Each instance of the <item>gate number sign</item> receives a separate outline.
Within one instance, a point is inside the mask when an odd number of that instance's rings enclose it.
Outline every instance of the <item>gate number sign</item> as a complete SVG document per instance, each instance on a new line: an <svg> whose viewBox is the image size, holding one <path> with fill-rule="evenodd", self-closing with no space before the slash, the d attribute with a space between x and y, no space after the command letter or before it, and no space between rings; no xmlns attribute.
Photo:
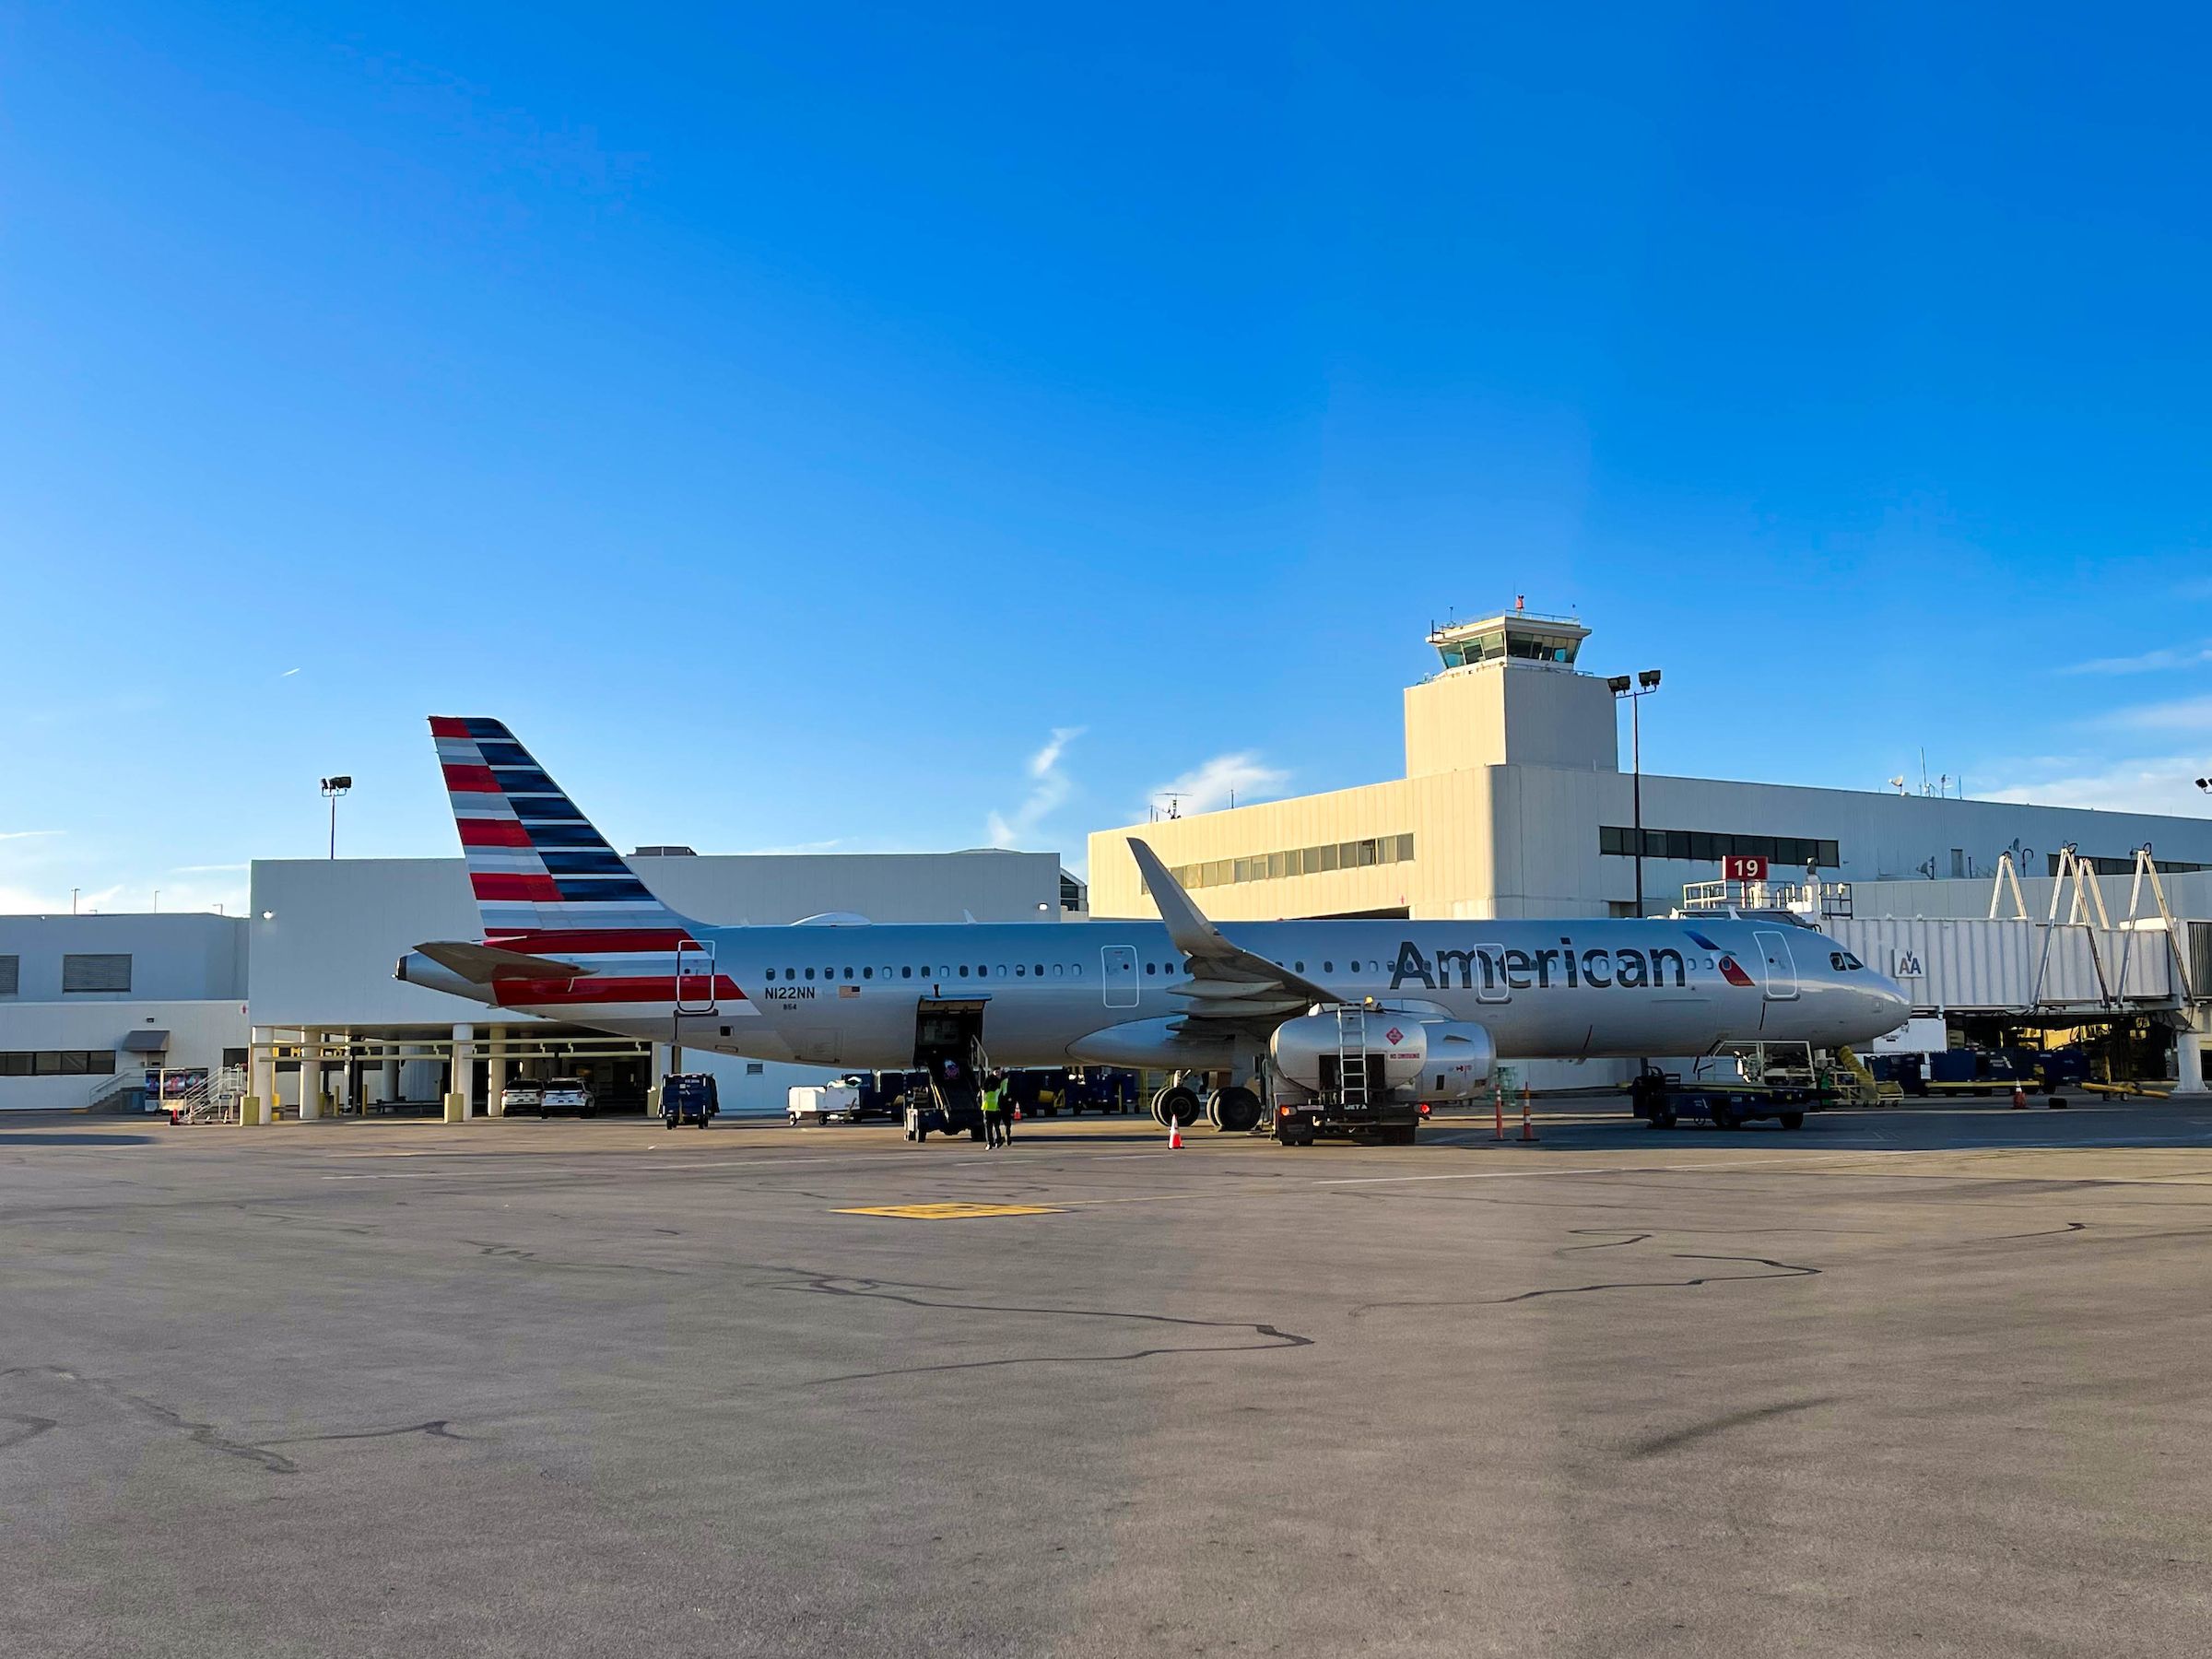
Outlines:
<svg viewBox="0 0 2212 1659"><path fill-rule="evenodd" d="M1763 855L1731 855L1723 857L1724 878L1727 880L1752 882L1764 881L1768 876L1768 861Z"/></svg>

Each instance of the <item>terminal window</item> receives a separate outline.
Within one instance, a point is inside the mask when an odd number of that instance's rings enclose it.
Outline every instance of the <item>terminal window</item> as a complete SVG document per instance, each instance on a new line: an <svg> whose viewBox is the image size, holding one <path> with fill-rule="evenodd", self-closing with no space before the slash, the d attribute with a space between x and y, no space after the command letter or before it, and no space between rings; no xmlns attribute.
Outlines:
<svg viewBox="0 0 2212 1659"><path fill-rule="evenodd" d="M80 993L129 992L132 987L132 957L127 954L73 954L64 955L62 989L65 994Z"/></svg>
<svg viewBox="0 0 2212 1659"><path fill-rule="evenodd" d="M19 977L19 957L13 955L0 956L0 995L15 995L18 994Z"/></svg>
<svg viewBox="0 0 2212 1659"><path fill-rule="evenodd" d="M1409 832L1182 865L1172 868L1172 873L1186 888L1286 878L1412 861L1415 854L1415 837Z"/></svg>
<svg viewBox="0 0 2212 1659"><path fill-rule="evenodd" d="M0 1077L62 1076L105 1076L115 1074L115 1055L112 1050L93 1051L31 1051L0 1052Z"/></svg>
<svg viewBox="0 0 2212 1659"><path fill-rule="evenodd" d="M1724 833L1654 829L1647 826L1642 831L1644 858L1713 863L1730 855L1760 856L1776 867L1787 865L1841 868L1840 850L1837 841L1783 836ZM1606 826L1599 830L1601 855L1633 856L1636 850L1635 831L1631 827Z"/></svg>
<svg viewBox="0 0 2212 1659"><path fill-rule="evenodd" d="M2077 855L2077 862L2089 866L2099 876L2131 876L2136 866L2133 853L2114 857ZM2165 875L2200 872L2212 867L2202 864L2185 863L2159 857L2156 862L2160 874ZM2054 853L2048 855L2048 874L2054 877L2059 874L2060 854Z"/></svg>

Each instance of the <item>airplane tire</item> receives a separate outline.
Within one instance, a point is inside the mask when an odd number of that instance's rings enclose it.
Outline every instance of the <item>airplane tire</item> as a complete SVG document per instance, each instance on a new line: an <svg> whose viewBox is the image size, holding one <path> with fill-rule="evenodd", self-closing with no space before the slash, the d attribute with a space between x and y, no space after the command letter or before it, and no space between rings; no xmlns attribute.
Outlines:
<svg viewBox="0 0 2212 1659"><path fill-rule="evenodd" d="M1207 1114L1214 1126L1222 1133L1245 1134L1256 1127L1261 1119L1263 1109L1259 1097L1253 1091L1241 1087L1231 1087L1216 1092L1208 1101Z"/></svg>
<svg viewBox="0 0 2212 1659"><path fill-rule="evenodd" d="M1171 1117L1181 1126L1187 1128L1195 1124L1201 1114L1201 1103L1195 1092L1185 1087L1174 1086L1162 1090L1156 1098L1155 1117L1164 1126Z"/></svg>

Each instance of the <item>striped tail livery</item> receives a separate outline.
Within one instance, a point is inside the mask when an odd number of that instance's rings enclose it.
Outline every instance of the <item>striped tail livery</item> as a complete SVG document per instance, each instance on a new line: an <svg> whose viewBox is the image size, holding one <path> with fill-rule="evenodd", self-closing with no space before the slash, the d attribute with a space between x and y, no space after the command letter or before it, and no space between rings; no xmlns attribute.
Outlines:
<svg viewBox="0 0 2212 1659"><path fill-rule="evenodd" d="M713 948L703 929L660 900L500 721L479 717L431 717L429 721L481 922L482 943L450 941L421 945L416 958L402 963L400 978L558 1018L567 1010L591 1008L594 1018L663 1019L680 1004L713 1007L727 1002L752 1012L738 986L714 968Z"/></svg>

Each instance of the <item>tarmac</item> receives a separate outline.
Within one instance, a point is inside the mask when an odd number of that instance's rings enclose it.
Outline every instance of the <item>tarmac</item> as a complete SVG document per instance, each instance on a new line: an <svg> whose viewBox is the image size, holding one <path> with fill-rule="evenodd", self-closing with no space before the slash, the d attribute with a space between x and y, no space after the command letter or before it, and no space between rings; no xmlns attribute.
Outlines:
<svg viewBox="0 0 2212 1659"><path fill-rule="evenodd" d="M869 1127L515 1120L185 1128L108 1120L0 1121L0 1652L11 1654L2203 1654L2212 1625L2212 1103L2018 1112L1970 1107L1820 1113L1801 1129L1652 1131L1609 1112L1541 1115L1538 1144L1493 1143L1487 1121L1432 1127L1418 1147L1287 1147L1198 1130L1174 1153L1142 1118L1025 1124L1004 1152Z"/></svg>

